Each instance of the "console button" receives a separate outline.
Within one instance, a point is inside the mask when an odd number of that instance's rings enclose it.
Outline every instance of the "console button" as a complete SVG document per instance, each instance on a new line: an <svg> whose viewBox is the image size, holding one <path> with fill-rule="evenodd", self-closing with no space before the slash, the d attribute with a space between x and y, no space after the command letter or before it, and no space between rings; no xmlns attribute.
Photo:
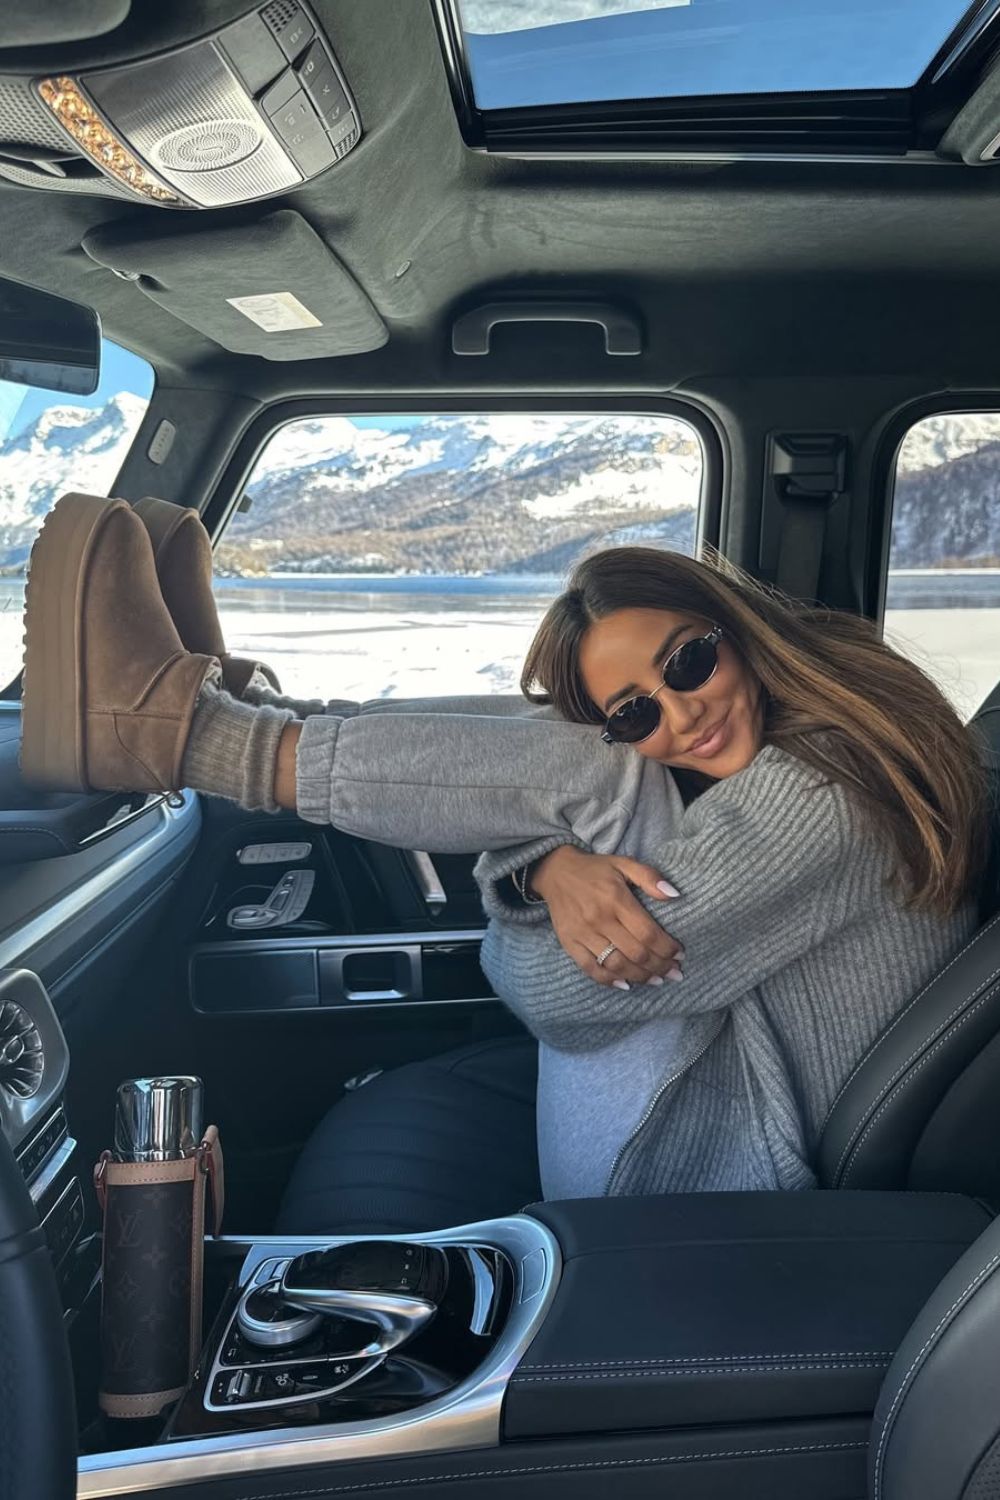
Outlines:
<svg viewBox="0 0 1000 1500"><path fill-rule="evenodd" d="M303 91L299 89L286 104L271 116L273 126L294 160L307 177L322 170L336 159L334 150L318 117Z"/></svg>
<svg viewBox="0 0 1000 1500"><path fill-rule="evenodd" d="M261 1377L248 1368L220 1373L212 1384L211 1401L214 1406L230 1406L243 1404L260 1400Z"/></svg>
<svg viewBox="0 0 1000 1500"><path fill-rule="evenodd" d="M329 67L329 57L321 42L315 41L298 66L297 70L300 81L309 93L316 77L325 69Z"/></svg>
<svg viewBox="0 0 1000 1500"><path fill-rule="evenodd" d="M315 35L315 30L310 20L297 5L292 5L285 3L267 5L262 13L264 21L273 32L280 47L290 61L299 56Z"/></svg>
<svg viewBox="0 0 1000 1500"><path fill-rule="evenodd" d="M351 105L346 93L333 69L328 63L305 85L310 97L316 106L327 128L332 130L352 115Z"/></svg>

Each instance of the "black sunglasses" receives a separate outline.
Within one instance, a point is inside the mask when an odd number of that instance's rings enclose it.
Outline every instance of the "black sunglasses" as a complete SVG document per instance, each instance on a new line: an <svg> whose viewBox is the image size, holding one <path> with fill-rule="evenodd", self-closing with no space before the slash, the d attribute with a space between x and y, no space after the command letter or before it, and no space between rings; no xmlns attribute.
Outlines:
<svg viewBox="0 0 1000 1500"><path fill-rule="evenodd" d="M691 692L704 685L714 676L718 666L718 647L724 633L721 627L714 626L709 633L684 643L668 656L663 665L663 686L675 692ZM601 739L610 744L637 744L651 737L659 726L661 714L660 705L655 694L638 696L628 700L609 717Z"/></svg>

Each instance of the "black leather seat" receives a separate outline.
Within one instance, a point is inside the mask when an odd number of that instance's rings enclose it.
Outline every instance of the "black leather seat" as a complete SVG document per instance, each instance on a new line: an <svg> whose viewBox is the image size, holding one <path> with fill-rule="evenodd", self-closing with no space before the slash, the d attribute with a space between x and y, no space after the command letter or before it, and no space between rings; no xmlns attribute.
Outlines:
<svg viewBox="0 0 1000 1500"><path fill-rule="evenodd" d="M974 1243L937 1287L906 1335L887 1374L875 1414L869 1464L869 1500L995 1500L1000 1494L1000 1221L995 1221Z"/></svg>
<svg viewBox="0 0 1000 1500"><path fill-rule="evenodd" d="M535 1135L537 1048L529 1037L476 1044L382 1074L360 1089L346 1094L322 1121L297 1162L279 1217L280 1230L287 1233L418 1232L504 1215L540 1198Z"/></svg>
<svg viewBox="0 0 1000 1500"><path fill-rule="evenodd" d="M529 1039L484 1045L413 1064L382 1076L334 1106L307 1145L286 1194L278 1226L284 1232L418 1231L514 1211L539 1193L533 1119L537 1051ZM944 970L899 1013L847 1080L832 1108L819 1145L817 1171L821 1185L833 1188L945 1190L969 1193L1000 1206L1000 946L1000 817L994 817L993 862L983 888L982 927ZM1000 784L1000 685L974 719L996 787Z"/></svg>

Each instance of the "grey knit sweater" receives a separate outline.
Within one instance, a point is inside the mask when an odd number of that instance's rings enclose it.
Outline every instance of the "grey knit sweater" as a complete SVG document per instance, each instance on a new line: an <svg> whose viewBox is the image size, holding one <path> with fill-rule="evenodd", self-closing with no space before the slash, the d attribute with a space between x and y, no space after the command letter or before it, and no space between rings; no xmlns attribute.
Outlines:
<svg viewBox="0 0 1000 1500"><path fill-rule="evenodd" d="M807 1187L814 1181L810 1160L828 1109L849 1072L898 1009L944 964L973 926L972 907L948 918L904 910L888 885L893 860L841 789L827 785L801 762L772 746L765 746L746 770L715 785L685 809L670 770L621 747L604 746L595 728L571 724L511 700L477 713L478 702L440 700L423 704L374 703L352 718L331 713L305 721L298 752L298 810L303 818L386 844L451 852L487 851L476 867L490 921L482 963L497 992L545 1045L567 1052L595 1050L662 1015L683 1018L670 1063L642 1119L615 1159L606 1190L614 1193ZM644 904L686 948L684 982L618 991L591 982L562 950L542 907L513 909L501 897L497 884L512 870L562 843L633 856L652 865L681 891L680 900Z"/></svg>

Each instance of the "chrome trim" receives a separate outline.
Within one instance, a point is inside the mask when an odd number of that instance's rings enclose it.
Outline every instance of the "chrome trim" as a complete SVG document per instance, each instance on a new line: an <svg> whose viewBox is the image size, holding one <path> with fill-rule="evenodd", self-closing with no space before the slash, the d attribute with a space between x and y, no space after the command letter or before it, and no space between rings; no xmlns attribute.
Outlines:
<svg viewBox="0 0 1000 1500"><path fill-rule="evenodd" d="M420 889L424 902L432 912L446 905L448 900L446 891L429 854L425 851L405 850L407 860Z"/></svg>
<svg viewBox="0 0 1000 1500"><path fill-rule="evenodd" d="M374 1357L386 1354L419 1332L422 1327L432 1320L437 1310L434 1304L422 1298L370 1291L348 1291L332 1288L316 1288L287 1286L288 1271L280 1284L282 1297L294 1306L319 1313L334 1314L353 1322L372 1324L378 1329L378 1334L354 1354L343 1357Z"/></svg>
<svg viewBox="0 0 1000 1500"><path fill-rule="evenodd" d="M18 967L27 953L51 937L52 933L85 913L88 907L139 871L165 837L175 832L173 825L193 822L196 828L200 815L196 793L185 792L183 806L175 809L165 802L161 805L159 827L152 828L147 836L46 908L31 920L20 925L0 942L0 969Z"/></svg>
<svg viewBox="0 0 1000 1500"><path fill-rule="evenodd" d="M480 1250L473 1248L464 1253L464 1258L468 1266L472 1277L474 1290L474 1304L470 1322L470 1332L481 1336L486 1330L496 1294L496 1283L492 1270L486 1262Z"/></svg>
<svg viewBox="0 0 1000 1500"><path fill-rule="evenodd" d="M563 1263L558 1243L547 1227L525 1215L458 1227L430 1235L382 1236L389 1240L439 1245L482 1246L505 1253L515 1267L515 1294L506 1326L479 1370L448 1393L413 1412L376 1421L175 1441L169 1445L85 1456L78 1462L78 1500L93 1500L227 1477L241 1478L293 1468L499 1445L501 1410L508 1382L541 1326L556 1293ZM300 1246L302 1251L351 1242L351 1236L325 1240L271 1236L259 1240L223 1237L222 1242L265 1252L272 1246ZM543 1274L534 1275L540 1261Z"/></svg>
<svg viewBox="0 0 1000 1500"><path fill-rule="evenodd" d="M274 1280L269 1289L266 1283L262 1286L256 1278L240 1299L235 1316L235 1325L244 1339L254 1347L265 1349L288 1348L307 1339L322 1326L322 1314L295 1307L289 1316L278 1323L267 1322L254 1316L247 1307L248 1297L265 1294L272 1291L275 1296L280 1296L280 1282ZM219 1371L246 1367L220 1363L220 1355L216 1359ZM232 1330L231 1323L219 1346L224 1347ZM215 1370L209 1384L209 1391L214 1380Z"/></svg>
<svg viewBox="0 0 1000 1500"><path fill-rule="evenodd" d="M68 1164L77 1146L77 1141L72 1137L66 1136L39 1174L30 1185L29 1192L33 1203L37 1206L44 1195Z"/></svg>
<svg viewBox="0 0 1000 1500"><path fill-rule="evenodd" d="M60 1105L69 1070L69 1051L61 1026L46 989L36 974L25 968L13 968L0 974L0 1009L8 999L19 1006L36 1026L40 1038L43 1057L42 1075L36 1090L27 1098L18 1097L5 1089L0 1089L0 1128L17 1155Z"/></svg>
<svg viewBox="0 0 1000 1500"><path fill-rule="evenodd" d="M105 824L77 841L77 848L81 850L91 847L132 824L154 810L158 806L167 801L167 794L150 794L140 806L119 815L112 815Z"/></svg>

